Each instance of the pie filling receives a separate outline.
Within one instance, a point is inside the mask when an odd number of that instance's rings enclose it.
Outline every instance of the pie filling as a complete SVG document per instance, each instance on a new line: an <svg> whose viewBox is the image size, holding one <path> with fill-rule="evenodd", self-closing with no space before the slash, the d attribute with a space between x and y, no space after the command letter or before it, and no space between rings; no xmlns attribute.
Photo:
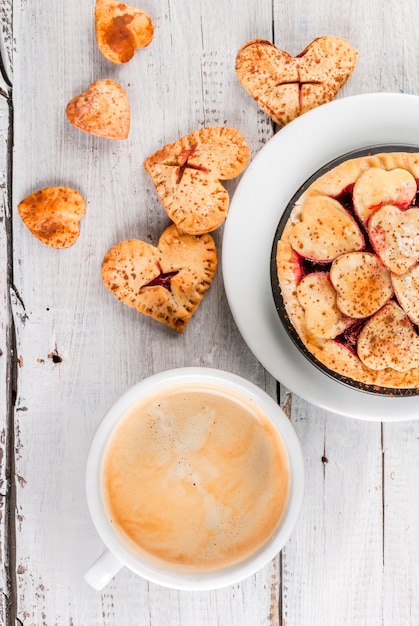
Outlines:
<svg viewBox="0 0 419 626"><path fill-rule="evenodd" d="M350 379L377 386L405 388L419 387L419 154L398 152L364 156L345 161L314 181L303 193L293 207L278 242L276 257L277 277L287 316L306 348L327 368Z"/></svg>

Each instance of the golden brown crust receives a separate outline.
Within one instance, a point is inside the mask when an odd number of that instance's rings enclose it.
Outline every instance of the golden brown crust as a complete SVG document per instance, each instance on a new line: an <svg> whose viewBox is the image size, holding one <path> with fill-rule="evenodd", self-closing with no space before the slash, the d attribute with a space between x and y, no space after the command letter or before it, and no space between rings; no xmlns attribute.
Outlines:
<svg viewBox="0 0 419 626"><path fill-rule="evenodd" d="M181 231L195 235L212 232L222 224L226 217L229 205L229 195L220 181L236 177L244 170L250 159L250 151L243 136L235 129L223 127L209 127L194 132L162 148L145 160L144 165L156 188L157 194L169 217Z"/></svg>
<svg viewBox="0 0 419 626"><path fill-rule="evenodd" d="M374 154L345 161L314 181L310 186L302 200L306 197L317 195L327 195L334 197L357 180L362 173L372 168L380 168L388 171L400 168L412 174L415 179L419 179L419 153L397 152L382 153Z"/></svg>
<svg viewBox="0 0 419 626"><path fill-rule="evenodd" d="M209 235L193 236L181 232L172 224L162 233L157 248L140 240L128 240L115 245L105 255L102 265L102 278L108 289L123 303L165 324L180 333L184 332L192 316L211 284L217 267L217 252L213 238Z"/></svg>
<svg viewBox="0 0 419 626"><path fill-rule="evenodd" d="M79 236L80 228L79 224L86 211L86 202L79 192L71 188L63 186L52 186L37 191L29 195L18 204L18 211L25 225L35 237L48 246L56 248L65 248L73 245Z"/></svg>
<svg viewBox="0 0 419 626"><path fill-rule="evenodd" d="M295 58L268 41L261 39L255 39L243 44L236 56L236 74L240 83L256 101L265 113L281 126L285 125L308 110L332 100L354 70L357 59L357 52L345 39L332 36L324 36L314 40Z"/></svg>
<svg viewBox="0 0 419 626"><path fill-rule="evenodd" d="M97 45L102 54L110 61L117 64L127 63L134 55L137 49L146 47L152 41L154 33L154 25L150 16L144 12L129 5L111 0L97 0L95 7L95 30Z"/></svg>
<svg viewBox="0 0 419 626"><path fill-rule="evenodd" d="M108 79L102 79L96 81L89 86L87 90L71 99L66 108L66 114L69 122L84 132L106 138L122 140L128 137L130 126L130 108L127 94L120 84Z"/></svg>
<svg viewBox="0 0 419 626"><path fill-rule="evenodd" d="M380 168L386 172L400 168L412 174L415 179L419 180L419 154L403 152L384 153L347 160L321 176L312 183L294 205L277 246L276 261L277 276L287 314L296 332L307 349L318 361L329 369L353 380L372 386L377 389L384 387L398 389L419 388L419 367L412 367L406 371L401 371L385 366L380 370L378 365L374 365L375 369L366 366L352 349L338 341L322 338L310 332L305 319L305 312L297 297L297 287L302 276L300 257L290 244L290 236L295 225L302 223L305 203L319 197L325 196L336 198L346 189L351 188L362 174L372 168ZM412 290L416 284L416 289L412 297L416 302L419 297L419 283L409 279L409 285ZM403 279L395 275L394 280L403 288ZM415 276L419 267L418 262L410 272ZM406 359L410 367L413 361ZM375 363L371 357L370 363Z"/></svg>

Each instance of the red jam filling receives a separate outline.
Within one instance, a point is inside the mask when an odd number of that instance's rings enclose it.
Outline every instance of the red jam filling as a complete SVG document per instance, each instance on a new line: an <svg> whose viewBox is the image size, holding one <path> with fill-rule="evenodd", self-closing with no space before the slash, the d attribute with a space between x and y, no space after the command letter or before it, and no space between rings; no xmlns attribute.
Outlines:
<svg viewBox="0 0 419 626"><path fill-rule="evenodd" d="M171 281L172 277L179 273L177 271L174 271L165 273L161 272L160 274L147 284L144 287L161 286L165 288L171 292Z"/></svg>
<svg viewBox="0 0 419 626"><path fill-rule="evenodd" d="M189 161L190 157L193 155L197 148L197 145L193 145L190 149L184 151L182 155L181 161L181 165L180 165L176 183L179 184L183 177L184 173L187 168L192 169L199 170L205 172L209 171L206 167L190 164Z"/></svg>

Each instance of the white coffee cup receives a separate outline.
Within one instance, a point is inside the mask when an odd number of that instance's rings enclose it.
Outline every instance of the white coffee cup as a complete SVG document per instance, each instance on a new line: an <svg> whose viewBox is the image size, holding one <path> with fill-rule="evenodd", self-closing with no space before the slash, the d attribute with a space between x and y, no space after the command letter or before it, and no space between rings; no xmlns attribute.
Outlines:
<svg viewBox="0 0 419 626"><path fill-rule="evenodd" d="M304 485L304 464L300 443L290 422L280 407L269 395L254 384L237 375L216 369L196 367L168 370L147 378L126 391L105 415L96 432L92 441L87 461L86 474L87 503L93 523L107 549L88 570L84 579L95 589L101 589L125 566L149 581L171 588L183 590L210 590L234 584L255 573L270 562L281 550L293 531L302 505ZM146 395L176 385L186 385L193 383L204 383L231 390L254 403L263 411L280 435L288 456L289 488L285 510L272 536L252 554L240 562L215 570L200 572L184 572L158 566L145 560L122 539L108 518L102 493L102 461L105 449L115 427L133 406Z"/></svg>

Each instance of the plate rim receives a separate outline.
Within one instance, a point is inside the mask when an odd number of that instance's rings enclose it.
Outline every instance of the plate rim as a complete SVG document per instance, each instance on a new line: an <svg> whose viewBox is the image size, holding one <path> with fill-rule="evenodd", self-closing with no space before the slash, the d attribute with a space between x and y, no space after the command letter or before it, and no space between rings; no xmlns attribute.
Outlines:
<svg viewBox="0 0 419 626"><path fill-rule="evenodd" d="M325 164L342 154L374 144L407 144L419 146L419 120L416 112L419 105L419 96L411 94L380 92L341 97L308 112L281 129L266 142L254 157L239 182L233 195L224 228L222 254L222 270L227 300L236 325L252 353L269 373L292 392L314 405L338 415L370 421L391 422L419 419L419 396L400 397L376 396L352 388L342 389L343 385L320 371L314 373L304 365L298 359L306 361L289 338L280 333L276 334L280 324L270 287L270 256L276 228L287 203L276 209L274 229L268 221L272 222L272 198L267 201L267 216L259 209L256 227L249 235L252 216L248 205L252 198L252 183L257 178L264 184L261 194L263 198L280 184L268 176L273 173L272 156L281 159L280 150L288 148L286 169L291 170L299 153L294 144L300 145L303 136L307 153L300 177L300 185L288 189L288 202L301 184ZM239 225L247 237L263 234L265 244L269 240L268 248L257 255L258 246L249 247L246 238L242 247L246 250L245 268L243 272L243 259L237 254L238 242L237 232ZM267 275L257 282L256 276L241 287L240 275L246 274L247 267L252 278L252 267L248 264L265 267ZM380 133L385 115L385 136L362 140L365 132ZM262 314L262 325L258 321L257 330L253 330L252 317L254 313ZM336 130L344 144L337 149L332 145ZM414 128L418 141L402 138ZM324 139L320 149L312 140L320 133ZM279 348L282 360L276 363L272 351ZM280 370L284 360L293 362L291 368ZM387 109L392 111L392 125L388 125ZM395 107L403 109L403 115L394 116ZM251 303L245 291L252 293ZM277 326L272 318L272 312L277 318ZM316 379L317 387L307 377ZM309 152L316 148L315 156ZM269 286L269 295L266 288L266 281ZM344 116L345 125L340 124ZM265 346L268 354L262 352ZM292 372L297 378L292 379Z"/></svg>

